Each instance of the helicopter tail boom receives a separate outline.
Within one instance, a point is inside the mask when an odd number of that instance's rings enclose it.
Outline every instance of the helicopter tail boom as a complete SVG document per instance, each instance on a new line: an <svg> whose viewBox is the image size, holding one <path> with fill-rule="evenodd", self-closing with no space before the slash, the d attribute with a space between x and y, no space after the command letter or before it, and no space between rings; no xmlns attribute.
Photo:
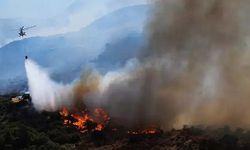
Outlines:
<svg viewBox="0 0 250 150"><path fill-rule="evenodd" d="M34 26L27 27L22 29L24 30L28 30L28 29L36 27L36 25L32 25Z"/></svg>

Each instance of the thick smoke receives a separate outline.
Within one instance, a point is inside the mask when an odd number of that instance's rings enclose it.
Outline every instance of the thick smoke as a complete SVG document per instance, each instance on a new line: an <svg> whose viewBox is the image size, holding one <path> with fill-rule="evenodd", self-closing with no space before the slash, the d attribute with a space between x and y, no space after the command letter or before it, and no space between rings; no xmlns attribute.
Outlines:
<svg viewBox="0 0 250 150"><path fill-rule="evenodd" d="M142 54L141 63L121 77L113 79L98 99L100 100L113 117L120 118L128 123L141 125L154 124L167 128L176 127L186 124L227 125L248 127L250 123L250 113L249 109L250 101L250 55L247 40L249 32L248 27L250 1L246 0L237 1L233 0L162 0L155 3L155 12L148 27L149 42Z"/></svg>
<svg viewBox="0 0 250 150"><path fill-rule="evenodd" d="M248 20L250 16L249 8L250 0L158 0L155 4L154 12L147 27L148 35L148 43L140 56L139 60L132 60L122 69L101 76L97 73L86 73L80 81L75 85L71 86L71 98L78 101L83 101L89 108L100 106L105 108L113 119L128 125L156 125L166 128L182 126L183 124L228 125L244 127L249 127L250 123L250 112L249 108L250 102L250 54L248 42L249 34ZM57 85L52 84L51 90L61 88ZM35 73L28 73L28 79ZM31 92L35 95L32 91L35 87L30 86ZM43 79L47 80L46 75Z"/></svg>
<svg viewBox="0 0 250 150"><path fill-rule="evenodd" d="M166 105L175 105L175 111L164 110L162 113L173 113L168 120L161 119L162 122L169 126L186 123L195 124L215 124L222 125L227 124L235 126L248 126L250 122L248 118L250 114L248 107L250 103L249 90L250 73L249 69L250 61L249 48L247 44L247 39L249 35L249 29L248 25L250 0L178 0L173 1L169 0L156 3L156 11L155 16L149 26L149 41L148 52L153 62L160 63L163 67L158 71L162 77L159 82L164 85L159 89L155 89L157 92L164 89L164 93L163 100ZM163 60L167 61L162 63Z"/></svg>

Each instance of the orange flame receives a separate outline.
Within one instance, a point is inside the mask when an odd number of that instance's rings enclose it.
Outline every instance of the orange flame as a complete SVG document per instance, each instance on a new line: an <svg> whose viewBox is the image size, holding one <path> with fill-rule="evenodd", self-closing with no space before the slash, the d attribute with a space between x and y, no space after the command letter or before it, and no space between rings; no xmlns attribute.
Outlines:
<svg viewBox="0 0 250 150"><path fill-rule="evenodd" d="M92 122L97 124L95 128L90 131L102 131L105 127L105 125L109 122L110 118L108 114L102 109L100 108L96 108L94 111L93 115L90 114L85 111L82 112L77 114L71 114L68 110L68 109L64 107L60 113L64 120L64 125L71 125L75 126L83 133L87 132L88 131L87 126L87 122ZM70 117L74 119L74 121L72 121L69 119Z"/></svg>
<svg viewBox="0 0 250 150"><path fill-rule="evenodd" d="M60 115L65 116L63 117L67 117L69 114L68 110L66 110L68 109L64 107L60 113Z"/></svg>
<svg viewBox="0 0 250 150"><path fill-rule="evenodd" d="M159 134L160 132L160 130L156 128L151 127L146 129L141 130L141 129L134 131L128 131L128 134L136 135L145 134L149 134L150 135L155 134Z"/></svg>
<svg viewBox="0 0 250 150"><path fill-rule="evenodd" d="M101 108L98 108L94 109L93 113L91 114L87 111L86 110L79 113L70 113L68 109L65 106L60 113L60 114L64 120L64 125L69 126L74 126L78 128L76 129L79 129L81 133L85 133L89 131L102 131L106 126L109 123L110 119L109 115ZM159 134L161 131L158 129L152 126L152 127L130 131L128 131L128 134L135 135L147 134L148 135ZM87 124L89 122L91 122L96 124L97 125L93 127L95 128L88 129ZM113 131L115 131L118 129L114 128Z"/></svg>

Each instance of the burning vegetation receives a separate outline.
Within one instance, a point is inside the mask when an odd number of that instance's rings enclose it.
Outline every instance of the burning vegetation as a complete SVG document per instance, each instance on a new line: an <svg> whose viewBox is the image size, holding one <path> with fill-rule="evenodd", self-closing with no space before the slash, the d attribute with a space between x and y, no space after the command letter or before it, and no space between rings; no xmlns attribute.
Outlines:
<svg viewBox="0 0 250 150"><path fill-rule="evenodd" d="M143 134L148 135L146 134L150 135L163 133L161 132L163 131L158 128L154 127L148 127L150 128L142 129L144 128L135 130L130 130L129 129L128 134L137 135Z"/></svg>
<svg viewBox="0 0 250 150"><path fill-rule="evenodd" d="M145 127L129 128L119 125L113 123L106 112L101 109L94 109L93 114L87 111L79 113L74 113L64 107L60 112L37 112L30 104L22 105L16 105L16 103L12 103L9 96L1 97L0 95L0 129L0 145L1 149L39 149L70 150L95 149L100 150L105 149L109 150L110 149L125 150L130 149L147 149L186 150L200 150L204 149L213 150L246 150L250 149L250 131L239 128L235 129L231 129L227 126L220 128L200 126L194 127L185 126L181 129L174 129L167 131L161 130L154 126L146 128Z"/></svg>
<svg viewBox="0 0 250 150"><path fill-rule="evenodd" d="M83 133L90 131L102 131L109 122L110 120L109 116L103 109L99 108L94 109L94 111L93 113L89 113L89 111L87 110L75 113L71 113L65 106L60 113L64 121L64 125L69 126L74 126L78 129ZM91 125L93 126L90 126Z"/></svg>
<svg viewBox="0 0 250 150"><path fill-rule="evenodd" d="M83 111L75 113L71 113L66 107L62 107L64 108L58 113L62 116L63 122L63 124L68 127L72 127L73 126L77 128L81 133L93 132L98 131L100 132L104 130L107 126L110 127L109 125L110 121L110 118L107 112L106 112L101 108L96 108L93 113L90 113L87 109ZM152 126L147 128L143 127L134 129L128 129L127 133L130 135L151 135L163 133L161 132L163 131L158 128ZM117 128L113 127L112 130L113 131L117 132L118 130Z"/></svg>

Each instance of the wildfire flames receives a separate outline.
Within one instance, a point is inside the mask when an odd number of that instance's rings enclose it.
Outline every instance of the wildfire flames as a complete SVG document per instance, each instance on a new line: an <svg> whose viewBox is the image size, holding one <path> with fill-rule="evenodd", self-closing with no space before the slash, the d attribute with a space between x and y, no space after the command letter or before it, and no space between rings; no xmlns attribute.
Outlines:
<svg viewBox="0 0 250 150"><path fill-rule="evenodd" d="M94 131L102 131L110 121L110 118L107 112L105 112L102 108L98 108L94 109L93 113L90 113L86 110L79 113L71 113L65 106L60 113L61 117L62 115L64 125L69 126L75 126L80 132L85 133L89 131L93 132ZM145 134L150 135L157 134L161 133L161 130L158 129L152 126L152 127L147 128L143 128L134 130L131 130L127 131L128 134L133 135L141 135ZM113 131L117 131L117 129L115 128L111 130ZM90 124L94 125L91 128Z"/></svg>
<svg viewBox="0 0 250 150"><path fill-rule="evenodd" d="M150 128L143 129L139 129L134 131L128 131L128 134L136 135L145 134L157 134L161 133L161 130L154 127L150 127Z"/></svg>
<svg viewBox="0 0 250 150"><path fill-rule="evenodd" d="M109 116L103 109L99 108L94 109L94 111L92 114L90 113L86 110L79 113L70 113L70 112L65 106L60 113L64 120L64 125L68 126L72 125L76 127L83 133L84 133L90 130L93 131L102 131L105 127L105 125L109 122L110 118ZM93 124L94 127L90 127L87 125L92 124Z"/></svg>

